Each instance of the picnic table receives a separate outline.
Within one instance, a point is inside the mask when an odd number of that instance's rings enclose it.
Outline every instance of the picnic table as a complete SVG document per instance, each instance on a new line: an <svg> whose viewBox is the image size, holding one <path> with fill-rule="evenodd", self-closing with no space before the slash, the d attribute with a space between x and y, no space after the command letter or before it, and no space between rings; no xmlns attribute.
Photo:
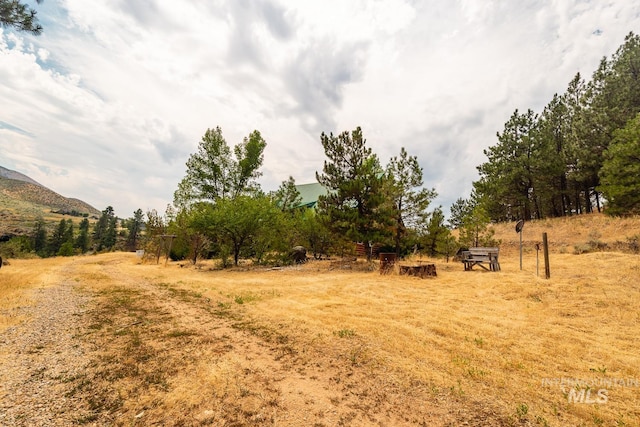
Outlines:
<svg viewBox="0 0 640 427"><path fill-rule="evenodd" d="M499 248L495 247L475 247L461 252L461 261L464 265L465 271L470 271L477 265L488 271L500 271L499 256ZM488 268L484 265L487 264Z"/></svg>

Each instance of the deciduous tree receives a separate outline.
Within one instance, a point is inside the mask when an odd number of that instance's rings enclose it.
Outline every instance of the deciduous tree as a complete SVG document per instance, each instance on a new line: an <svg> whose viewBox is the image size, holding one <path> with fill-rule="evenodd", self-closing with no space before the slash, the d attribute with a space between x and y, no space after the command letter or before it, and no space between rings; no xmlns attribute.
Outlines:
<svg viewBox="0 0 640 427"><path fill-rule="evenodd" d="M234 148L235 159L231 154L231 150L223 136L221 128L217 127L213 129L207 129L198 146L198 151L190 156L186 164L187 168L185 177L179 184L174 196L174 204L179 208L183 208L191 203L202 201L210 201L215 202L221 199L232 198L242 194L252 194L259 190L259 186L256 180L261 174L259 170L263 161L263 154L266 143L257 130L253 132Z"/></svg>

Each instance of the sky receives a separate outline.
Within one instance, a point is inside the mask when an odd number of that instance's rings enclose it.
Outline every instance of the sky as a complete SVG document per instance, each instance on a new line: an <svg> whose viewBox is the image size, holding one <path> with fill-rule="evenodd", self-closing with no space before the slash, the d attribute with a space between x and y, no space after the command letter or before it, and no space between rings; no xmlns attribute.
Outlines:
<svg viewBox="0 0 640 427"><path fill-rule="evenodd" d="M446 214L455 199L469 197L480 164L487 160L482 151L497 143L496 135L515 110L541 112L555 93L562 94L578 71L588 81L603 57L610 57L640 22L640 0L226 0L45 0L40 4L25 2L35 8L44 31L39 37L0 27L0 166L23 173L66 197L79 198L100 210L112 205L118 217L131 218L135 209L164 211L186 171L185 161L196 149L207 129L219 126L231 148L257 129L267 142L260 183L264 191L274 190L291 175L298 184L312 183L326 158L319 140L322 132L335 134L361 127L368 144L384 165L404 147L423 167L424 186L438 191L432 207L442 206Z"/></svg>

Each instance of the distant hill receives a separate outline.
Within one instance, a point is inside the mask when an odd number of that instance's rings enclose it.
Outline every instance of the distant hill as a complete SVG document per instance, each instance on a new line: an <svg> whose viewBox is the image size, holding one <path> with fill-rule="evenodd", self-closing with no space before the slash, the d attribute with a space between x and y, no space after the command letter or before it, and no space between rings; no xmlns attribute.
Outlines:
<svg viewBox="0 0 640 427"><path fill-rule="evenodd" d="M43 217L47 223L54 224L62 218L71 216L79 219L83 217L97 218L101 215L100 211L82 200L64 197L25 175L0 166L0 241L14 235L22 235L30 233L37 217Z"/></svg>
<svg viewBox="0 0 640 427"><path fill-rule="evenodd" d="M23 174L0 166L0 178L5 178L13 180L22 181L41 186L38 182Z"/></svg>

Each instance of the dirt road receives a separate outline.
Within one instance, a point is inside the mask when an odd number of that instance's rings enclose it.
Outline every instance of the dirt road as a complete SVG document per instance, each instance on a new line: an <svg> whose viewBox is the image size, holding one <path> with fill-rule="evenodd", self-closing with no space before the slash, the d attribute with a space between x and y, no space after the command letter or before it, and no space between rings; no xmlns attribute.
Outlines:
<svg viewBox="0 0 640 427"><path fill-rule="evenodd" d="M225 303L211 300L191 290L152 279L130 269L128 258L114 257L97 261L93 258L73 258L48 273L46 283L33 291L34 306L19 309L29 320L4 332L0 338L0 426L128 425L305 426L484 425L488 418L500 426L499 418L490 409L458 404L455 396L432 391L424 384L406 384L391 373L370 365L360 366L355 359L350 361L304 349L284 332L257 324Z"/></svg>

